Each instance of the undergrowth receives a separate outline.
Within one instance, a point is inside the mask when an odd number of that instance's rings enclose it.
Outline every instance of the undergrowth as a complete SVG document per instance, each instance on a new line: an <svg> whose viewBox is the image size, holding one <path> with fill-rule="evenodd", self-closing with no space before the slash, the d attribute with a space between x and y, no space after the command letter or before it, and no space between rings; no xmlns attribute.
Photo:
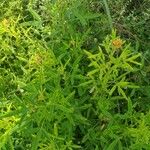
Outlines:
<svg viewBox="0 0 150 150"><path fill-rule="evenodd" d="M0 150L72 150L76 149L87 150L150 150L150 121L149 100L150 96L149 91L149 54L148 33L148 16L149 8L145 7L148 1L142 1L140 9L143 9L143 13L138 15L139 9L135 7L132 12L130 1L124 5L124 1L117 0L115 3L111 1L71 0L30 0L26 1L16 0L2 0L0 7L0 110ZM145 27L141 26L146 23ZM137 3L132 1L133 4Z"/></svg>

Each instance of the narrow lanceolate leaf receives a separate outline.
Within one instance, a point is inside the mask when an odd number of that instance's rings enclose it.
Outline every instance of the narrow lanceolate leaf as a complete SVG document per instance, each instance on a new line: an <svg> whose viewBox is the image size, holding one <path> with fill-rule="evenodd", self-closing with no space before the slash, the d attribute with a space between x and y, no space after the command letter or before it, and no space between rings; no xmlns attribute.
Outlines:
<svg viewBox="0 0 150 150"><path fill-rule="evenodd" d="M123 87L128 87L126 86L130 83L128 82L122 81L118 83L118 86Z"/></svg>
<svg viewBox="0 0 150 150"><path fill-rule="evenodd" d="M133 107L132 102L130 98L128 98L128 112L129 114L133 112L132 111Z"/></svg>
<svg viewBox="0 0 150 150"><path fill-rule="evenodd" d="M89 81L79 84L79 86L86 86L94 82L92 81L94 80L89 80Z"/></svg>
<svg viewBox="0 0 150 150"><path fill-rule="evenodd" d="M92 58L96 59L96 56L91 53L88 51L84 50L84 51L89 58L92 59L90 58L94 59Z"/></svg>
<svg viewBox="0 0 150 150"><path fill-rule="evenodd" d="M133 85L131 84L126 86L129 88L133 88L131 89L139 88L141 87L137 85Z"/></svg>
<svg viewBox="0 0 150 150"><path fill-rule="evenodd" d="M28 60L20 56L16 56L19 60L24 62L28 62Z"/></svg>
<svg viewBox="0 0 150 150"><path fill-rule="evenodd" d="M54 135L57 136L58 136L58 130L57 123L54 123Z"/></svg>
<svg viewBox="0 0 150 150"><path fill-rule="evenodd" d="M87 19L92 19L97 18L101 16L101 14L97 14L87 13L87 15L86 13L84 17Z"/></svg>
<svg viewBox="0 0 150 150"><path fill-rule="evenodd" d="M133 61L131 60L130 62L137 65L141 66L142 64L135 61Z"/></svg>
<svg viewBox="0 0 150 150"><path fill-rule="evenodd" d="M117 85L113 86L109 93L110 96L113 94L116 89L117 86L115 86Z"/></svg>
<svg viewBox="0 0 150 150"><path fill-rule="evenodd" d="M89 66L89 67L94 66L96 68L100 68L100 66L96 61L92 61Z"/></svg>
<svg viewBox="0 0 150 150"><path fill-rule="evenodd" d="M116 139L110 144L109 145L105 150L115 150L115 149L118 144L119 138Z"/></svg>
<svg viewBox="0 0 150 150"><path fill-rule="evenodd" d="M118 86L118 93L122 95L127 101L128 99L124 91Z"/></svg>
<svg viewBox="0 0 150 150"><path fill-rule="evenodd" d="M33 150L37 150L39 145L39 142L41 138L41 130L36 134L38 135L31 135L33 136L32 141L32 145L31 149Z"/></svg>
<svg viewBox="0 0 150 150"><path fill-rule="evenodd" d="M41 22L41 18L37 12L30 7L29 6L28 10L32 15L34 19L40 22Z"/></svg>
<svg viewBox="0 0 150 150"><path fill-rule="evenodd" d="M142 64L137 61L134 60L141 56L141 54L139 52L138 54L131 57L127 59L126 58L126 62L134 63L135 64L140 65Z"/></svg>
<svg viewBox="0 0 150 150"><path fill-rule="evenodd" d="M127 61L135 60L136 59L141 56L141 53L139 53L127 59Z"/></svg>
<svg viewBox="0 0 150 150"><path fill-rule="evenodd" d="M79 21L80 19L80 21L83 26L87 24L86 20L82 15L77 9L74 9L73 12L75 16L76 16Z"/></svg>
<svg viewBox="0 0 150 150"><path fill-rule="evenodd" d="M86 75L88 76L92 76L94 74L99 72L99 69L96 69L91 71Z"/></svg>
<svg viewBox="0 0 150 150"><path fill-rule="evenodd" d="M24 22L20 24L24 27L32 27L30 26L35 27L41 27L42 23L38 21L26 21L28 22Z"/></svg>

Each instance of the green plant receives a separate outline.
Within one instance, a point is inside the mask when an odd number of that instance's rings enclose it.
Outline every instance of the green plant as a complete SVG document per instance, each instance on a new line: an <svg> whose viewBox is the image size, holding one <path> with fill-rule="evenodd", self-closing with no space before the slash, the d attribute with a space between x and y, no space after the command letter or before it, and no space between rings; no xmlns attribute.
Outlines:
<svg viewBox="0 0 150 150"><path fill-rule="evenodd" d="M149 63L148 56L149 52L144 52L148 47L146 44L145 27L135 23L134 21L136 17L141 24L143 17L147 25L147 15L146 0L141 4L144 11L144 16L137 14L141 8L128 13L127 2L119 0L115 1L79 0L55 0L51 1L45 0L40 1L36 0L28 1L14 0L2 0L0 7L0 84L0 149L5 150L9 149L12 150L35 150L39 149L44 150L72 150L77 149L86 150L145 149L149 149L150 142L149 129ZM123 31L120 24L127 27ZM116 27L111 33L109 28ZM135 30L134 38L130 35ZM129 19L133 25L128 23ZM126 35L125 33L131 33Z"/></svg>
<svg viewBox="0 0 150 150"><path fill-rule="evenodd" d="M91 68L87 75L89 79L88 83L93 83L92 88L95 92L97 95L97 93L101 95L106 94L110 95L111 97L117 88L118 94L122 95L125 99L128 99L124 91L127 88L135 88L138 86L134 86L127 78L128 74L132 74L130 73L136 71L135 65L140 65L142 64L135 60L142 55L139 53L134 55L130 47L130 44L125 44L120 38L116 36L116 32L113 32L111 36L107 37L105 41L103 42L102 47L103 48L99 47L99 51L97 54L93 54L87 51L85 51L89 58L91 62L89 66L91 67ZM91 93L93 93L92 90Z"/></svg>
<svg viewBox="0 0 150 150"><path fill-rule="evenodd" d="M135 55L133 51L129 44L127 44L117 36L115 31L113 31L111 36L107 36L106 38L99 48L98 53L94 54L88 51L85 51L90 61L89 65L90 69L87 73L88 80L80 85L88 89L90 95L92 95L91 100L92 102L94 99L95 107L95 112L98 118L99 122L98 126L100 125L101 127L96 127L97 132L101 132L103 129L102 135L98 135L101 140L100 145L106 148L105 144L105 140L108 141L114 139L110 144L109 149L113 145L114 149L120 143L122 146L125 145L124 137L125 131L122 123L126 121L126 126L131 117L132 119L132 114L134 111L134 105L130 97L127 96L131 90L130 89L140 88L132 82L134 80L130 80L129 76L138 70L138 67L142 65L138 61L141 54L139 53ZM112 131L112 136L111 134Z"/></svg>

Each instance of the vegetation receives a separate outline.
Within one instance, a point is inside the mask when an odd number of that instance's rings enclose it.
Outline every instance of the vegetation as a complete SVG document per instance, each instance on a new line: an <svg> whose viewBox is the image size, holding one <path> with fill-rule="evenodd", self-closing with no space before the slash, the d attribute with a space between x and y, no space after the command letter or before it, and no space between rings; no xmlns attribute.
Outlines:
<svg viewBox="0 0 150 150"><path fill-rule="evenodd" d="M117 0L115 1L107 0L28 0L24 1L20 0L2 0L0 6L0 150L73 150L77 149L84 150L150 150L150 105L149 101L150 97L150 60L150 46L149 42L150 38L149 14L150 10L148 6L150 0Z"/></svg>

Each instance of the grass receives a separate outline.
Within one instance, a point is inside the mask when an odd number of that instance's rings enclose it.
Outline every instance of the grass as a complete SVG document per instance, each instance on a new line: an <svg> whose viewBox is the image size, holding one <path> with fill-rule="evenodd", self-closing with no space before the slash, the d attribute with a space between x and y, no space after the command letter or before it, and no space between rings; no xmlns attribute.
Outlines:
<svg viewBox="0 0 150 150"><path fill-rule="evenodd" d="M11 0L7 1L3 0L0 6L0 89L0 150L72 150L76 149L85 150L129 150L150 149L150 140L149 93L149 57L147 33L148 29L146 15L149 10L144 6L149 2L145 0L139 9L135 9L132 13L124 6L124 2L118 0L113 3L110 1L59 0L50 1L46 0L40 1L36 0L30 1ZM145 23L147 26L139 28L139 24L135 21L135 17L141 23ZM142 14L137 15L138 11L142 6L143 10ZM143 16L145 13L144 22L142 22ZM131 21L132 25L127 21Z"/></svg>

